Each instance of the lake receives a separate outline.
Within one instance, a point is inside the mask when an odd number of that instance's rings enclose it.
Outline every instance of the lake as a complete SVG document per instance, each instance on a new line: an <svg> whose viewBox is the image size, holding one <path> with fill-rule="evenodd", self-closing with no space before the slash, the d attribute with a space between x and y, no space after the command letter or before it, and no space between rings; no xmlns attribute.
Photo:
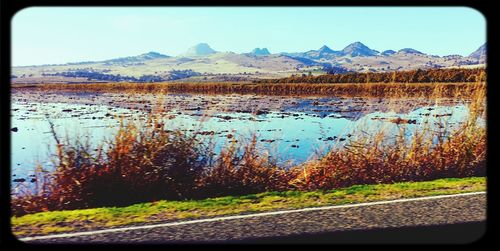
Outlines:
<svg viewBox="0 0 500 251"><path fill-rule="evenodd" d="M467 119L468 109L464 102L446 98L435 100L428 100L420 98L384 99L369 97L281 96L237 95L166 94L158 93L115 93L17 90L13 89L11 99L11 159L12 181L16 184L28 183L32 181L35 167L38 163L50 170L52 164L50 160L54 152L55 143L50 127L49 121L53 122L55 131L60 138L74 138L79 135L95 147L112 138L121 121L142 124L149 113L161 114L165 121L165 130L181 129L187 133L197 133L204 137L209 137L214 141L216 154L224 146L235 140L249 140L254 134L261 148L281 161L295 165L321 156L333 147L341 147L363 133L368 135L383 128L396 135L403 126L407 135L426 126L439 130L450 130Z"/></svg>

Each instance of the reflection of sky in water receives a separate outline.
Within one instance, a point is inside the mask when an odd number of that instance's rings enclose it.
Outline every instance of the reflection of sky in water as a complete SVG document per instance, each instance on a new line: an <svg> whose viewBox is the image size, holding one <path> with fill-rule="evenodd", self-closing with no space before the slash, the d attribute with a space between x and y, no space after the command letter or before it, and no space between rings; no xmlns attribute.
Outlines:
<svg viewBox="0 0 500 251"><path fill-rule="evenodd" d="M291 160L295 163L301 163L313 157L316 152L325 153L332 145L346 142L351 138L356 138L354 131L358 132L362 130L369 134L384 128L389 132L398 132L398 127L407 126L407 136L415 129L420 129L427 123L434 126L436 122L448 123L447 129L455 128L459 121L463 121L467 113L467 108L461 105L449 107L422 107L405 114L375 112L362 116L358 120L345 118L345 113L308 113L295 111L292 107L284 112L272 112L256 116L248 113L215 113L201 124L200 131L214 131L215 146L216 153L224 144L228 144L233 140L226 137L228 133L233 134L237 140L248 139L255 132L260 146L267 150L271 156L279 156L281 161ZM112 137L119 123L119 119L111 115L123 115L127 121L139 122L142 113L137 110L131 110L123 108L113 108L102 105L90 105L51 103L21 104L13 101L12 106L12 127L17 127L19 131L11 133L11 140L12 158L11 167L14 175L11 179L22 178L29 180L28 176L33 173L34 168L38 160L45 167L51 166L48 155L54 153L54 142L45 114L49 115L55 126L55 130L60 137L80 135L87 135L92 145L95 146ZM184 112L178 116L177 111L172 111L167 114L176 115L174 119L167 120L165 129L177 128L186 130L195 129L200 126L200 116L189 115ZM383 120L397 117L416 120L416 124L400 125ZM227 115L232 119L223 119ZM72 111L63 112L66 108ZM274 139L272 143L265 142Z"/></svg>

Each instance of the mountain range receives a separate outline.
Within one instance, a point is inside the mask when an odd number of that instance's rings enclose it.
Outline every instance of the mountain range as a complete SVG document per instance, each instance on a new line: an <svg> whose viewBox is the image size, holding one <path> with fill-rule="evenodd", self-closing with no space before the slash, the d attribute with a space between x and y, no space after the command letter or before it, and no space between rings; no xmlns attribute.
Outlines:
<svg viewBox="0 0 500 251"><path fill-rule="evenodd" d="M437 68L472 67L484 67L486 63L486 43L467 56L456 55L438 56L424 53L412 48L405 48L397 50L385 50L381 52L372 49L360 42L355 42L338 51L334 50L325 45L316 50L290 53L284 52L272 53L266 48L256 48L248 53L220 52L213 49L206 43L201 43L191 47L184 53L177 56L170 56L155 52L150 52L139 55L112 59L101 61L91 61L52 65L20 66L12 67L12 83L63 82L132 81L152 82L157 81L233 81L285 77L295 74L322 74L328 72L340 73L347 72L383 72L401 70Z"/></svg>

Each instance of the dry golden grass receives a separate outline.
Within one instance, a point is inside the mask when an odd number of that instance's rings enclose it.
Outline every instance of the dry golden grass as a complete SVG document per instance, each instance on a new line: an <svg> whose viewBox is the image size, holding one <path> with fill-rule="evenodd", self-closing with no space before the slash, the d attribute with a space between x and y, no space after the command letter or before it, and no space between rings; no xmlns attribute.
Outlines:
<svg viewBox="0 0 500 251"><path fill-rule="evenodd" d="M459 93L466 94L469 90L477 88L478 84L472 83L382 83L330 84L324 83L320 84L310 83L281 83L277 84L267 83L239 83L217 82L187 83L174 83L170 82L158 83L130 83L103 83L81 84L38 84L34 85L22 84L13 84L12 88L17 90L24 89L33 89L51 91L105 92L118 92L122 93L133 92L142 93L146 92L183 93L224 94L234 93L239 94L282 95L325 95L348 96L394 97L402 97L429 96L436 94L442 97L456 97Z"/></svg>

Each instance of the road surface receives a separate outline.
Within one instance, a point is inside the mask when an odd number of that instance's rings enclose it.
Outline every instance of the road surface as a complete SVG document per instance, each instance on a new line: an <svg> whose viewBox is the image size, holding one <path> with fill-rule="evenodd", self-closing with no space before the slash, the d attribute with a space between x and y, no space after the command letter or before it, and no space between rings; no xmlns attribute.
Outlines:
<svg viewBox="0 0 500 251"><path fill-rule="evenodd" d="M271 212L248 215L243 215L149 225L135 226L94 231L22 238L21 241L29 243L170 243L284 243L320 242L327 243L357 242L356 236L380 236L373 241L379 240L385 242L400 242L405 240L397 236L406 233L410 236L422 235L419 240L426 242L425 235L439 239L438 233L445 237L447 233L452 236L442 241L459 243L472 241L481 237L485 229L486 211L486 194L482 192L456 195L447 195L337 206Z"/></svg>

